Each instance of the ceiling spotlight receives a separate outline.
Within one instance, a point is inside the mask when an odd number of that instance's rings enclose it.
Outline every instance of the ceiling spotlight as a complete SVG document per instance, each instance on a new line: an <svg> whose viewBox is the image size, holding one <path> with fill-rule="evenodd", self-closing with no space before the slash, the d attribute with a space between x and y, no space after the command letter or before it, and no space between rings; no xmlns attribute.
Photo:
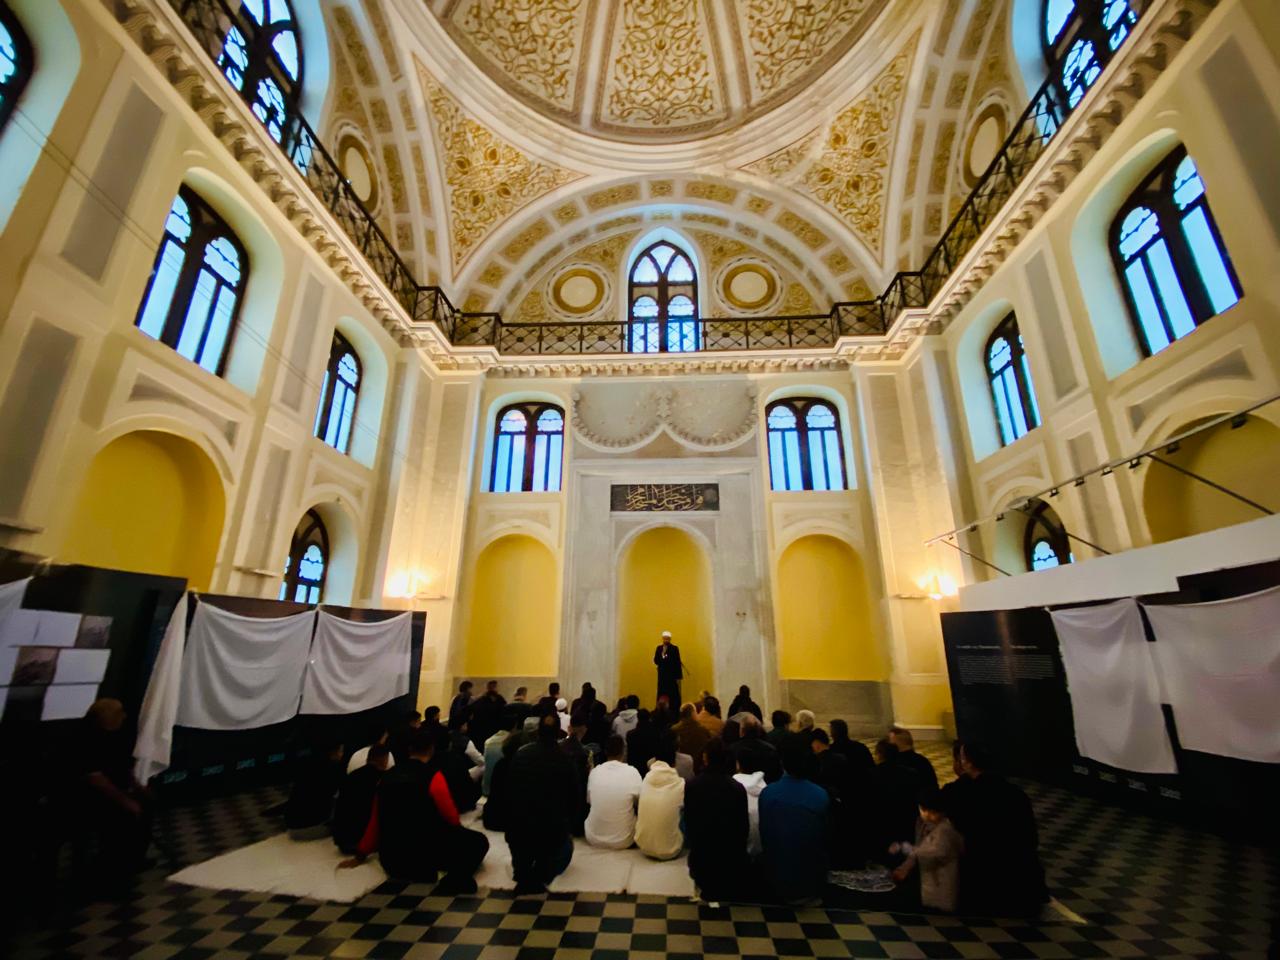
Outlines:
<svg viewBox="0 0 1280 960"><path fill-rule="evenodd" d="M1081 476L1076 478L1073 485L1076 487L1080 487L1084 485L1086 481L1085 476Z"/></svg>
<svg viewBox="0 0 1280 960"><path fill-rule="evenodd" d="M1134 470L1141 466L1143 461L1142 457L1137 457L1129 462L1128 466L1130 470Z"/></svg>
<svg viewBox="0 0 1280 960"><path fill-rule="evenodd" d="M1232 429L1236 429L1244 425L1247 419L1247 415L1243 414L1237 414L1231 418L1230 425Z"/></svg>
<svg viewBox="0 0 1280 960"><path fill-rule="evenodd" d="M1003 512L997 514L995 518L996 522L1004 521L1005 515Z"/></svg>
<svg viewBox="0 0 1280 960"><path fill-rule="evenodd" d="M1110 475L1113 471L1113 467L1108 463L1101 471L1101 475L1105 476Z"/></svg>
<svg viewBox="0 0 1280 960"><path fill-rule="evenodd" d="M1175 441L1165 446L1165 454L1174 454L1180 450L1180 441Z"/></svg>
<svg viewBox="0 0 1280 960"><path fill-rule="evenodd" d="M1049 492L1049 495L1051 498L1059 495L1059 489L1056 487L1052 487Z"/></svg>
<svg viewBox="0 0 1280 960"><path fill-rule="evenodd" d="M972 533L976 532L979 526L975 523L969 526L967 532Z"/></svg>

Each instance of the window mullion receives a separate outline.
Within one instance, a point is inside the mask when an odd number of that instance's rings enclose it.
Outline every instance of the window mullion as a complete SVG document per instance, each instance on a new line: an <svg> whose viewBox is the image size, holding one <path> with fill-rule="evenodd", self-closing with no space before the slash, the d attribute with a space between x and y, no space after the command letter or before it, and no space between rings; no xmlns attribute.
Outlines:
<svg viewBox="0 0 1280 960"><path fill-rule="evenodd" d="M533 478L537 431L537 417L538 411L536 407L532 410L526 409L527 422L524 440L525 451L521 492L530 492L534 489Z"/></svg>

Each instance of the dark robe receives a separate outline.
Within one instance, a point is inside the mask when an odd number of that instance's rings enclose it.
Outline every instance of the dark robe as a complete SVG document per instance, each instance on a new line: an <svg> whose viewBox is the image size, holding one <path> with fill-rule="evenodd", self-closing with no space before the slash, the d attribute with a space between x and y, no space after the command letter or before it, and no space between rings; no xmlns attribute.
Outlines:
<svg viewBox="0 0 1280 960"><path fill-rule="evenodd" d="M914 772L895 757L876 766L869 777L871 819L866 825L867 833L861 838L869 857L882 861L889 857L888 848L893 842L914 841L918 811L917 800L921 789L919 781Z"/></svg>
<svg viewBox="0 0 1280 960"><path fill-rule="evenodd" d="M960 864L960 909L967 913L998 916L1031 916L1037 914L1047 898L1043 869L1038 856L1038 831L1030 802L1021 789L1000 777L987 773L974 779L964 778L948 786L947 795L954 807L952 822L964 837L965 847Z"/></svg>
<svg viewBox="0 0 1280 960"><path fill-rule="evenodd" d="M726 772L704 772L686 785L684 807L686 839L689 850L689 872L706 900L730 899L739 892L748 868L746 848L749 832L748 800L744 788Z"/></svg>
<svg viewBox="0 0 1280 960"><path fill-rule="evenodd" d="M931 762L923 755L913 750L900 751L896 759L913 771L920 783L922 790L938 790L938 782L936 773Z"/></svg>
<svg viewBox="0 0 1280 960"><path fill-rule="evenodd" d="M853 788L853 775L847 758L832 749L828 749L819 755L815 755L817 775L815 781L827 790L835 804L840 804L852 796Z"/></svg>
<svg viewBox="0 0 1280 960"><path fill-rule="evenodd" d="M731 718L739 713L744 712L752 714L758 719L763 720L762 710L759 705L752 700L749 696L737 695L731 703L728 711L727 716Z"/></svg>
<svg viewBox="0 0 1280 960"><path fill-rule="evenodd" d="M857 778L865 780L866 776L875 766L875 762L870 750L866 745L857 740L846 738L844 739L833 739L831 746L832 750L844 755L849 761L851 769Z"/></svg>
<svg viewBox="0 0 1280 960"><path fill-rule="evenodd" d="M477 749L483 751L485 741L499 729L502 715L506 705L505 699L499 694L495 693L491 696L487 693L471 703L471 716L468 728L470 739Z"/></svg>
<svg viewBox="0 0 1280 960"><path fill-rule="evenodd" d="M639 772L642 779L648 774L649 762L655 756L664 733L651 721L643 725L638 726L627 734L626 740L627 750L627 762Z"/></svg>
<svg viewBox="0 0 1280 960"><path fill-rule="evenodd" d="M670 704L678 709L680 702L680 682L684 677L679 647L673 643L668 645L661 644L655 649L654 662L657 668L657 697L666 696Z"/></svg>
<svg viewBox="0 0 1280 960"><path fill-rule="evenodd" d="M457 730L470 719L470 707L474 701L469 694L459 693L454 697L449 709L447 720L447 725L450 730Z"/></svg>
<svg viewBox="0 0 1280 960"><path fill-rule="evenodd" d="M575 836L583 836L583 826L587 810L586 801L587 780L591 764L591 755L581 741L572 734L558 742L558 747L573 763L578 776L578 782L580 789L576 816L572 824L572 831Z"/></svg>
<svg viewBox="0 0 1280 960"><path fill-rule="evenodd" d="M579 815L578 805L582 790L578 783L578 773L573 761L561 751L557 742L540 739L521 747L511 759L506 835L511 852L514 878L517 884L545 885L566 868L572 855L572 828Z"/></svg>
<svg viewBox="0 0 1280 960"><path fill-rule="evenodd" d="M367 828L376 794L384 772L371 764L365 764L345 776L339 789L332 825L334 842L344 854L354 853Z"/></svg>
<svg viewBox="0 0 1280 960"><path fill-rule="evenodd" d="M758 737L746 737L734 742L730 748L741 769L748 771L760 771L764 773L766 783L777 782L782 776L782 768L778 751L770 742Z"/></svg>
<svg viewBox="0 0 1280 960"><path fill-rule="evenodd" d="M326 755L314 754L299 761L291 792L285 807L285 825L290 830L298 830L321 825L329 822L333 814L335 797L343 779L345 766L342 760L332 760Z"/></svg>

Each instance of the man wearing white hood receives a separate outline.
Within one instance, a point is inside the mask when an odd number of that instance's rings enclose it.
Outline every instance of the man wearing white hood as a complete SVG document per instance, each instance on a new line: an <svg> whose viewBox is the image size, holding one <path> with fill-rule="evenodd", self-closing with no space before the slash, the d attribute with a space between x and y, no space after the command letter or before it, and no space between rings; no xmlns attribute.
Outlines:
<svg viewBox="0 0 1280 960"><path fill-rule="evenodd" d="M749 832L747 844L747 852L749 857L754 860L761 854L762 850L759 828L759 797L766 785L765 774L758 766L753 755L743 753L738 758L738 772L732 777L745 789L747 796L749 823Z"/></svg>
<svg viewBox="0 0 1280 960"><path fill-rule="evenodd" d="M679 855L683 847L684 839L680 823L680 817L684 802L685 782L674 768L675 755L674 746L670 738L663 738L641 786L635 834L635 844L645 855L658 860L670 860Z"/></svg>

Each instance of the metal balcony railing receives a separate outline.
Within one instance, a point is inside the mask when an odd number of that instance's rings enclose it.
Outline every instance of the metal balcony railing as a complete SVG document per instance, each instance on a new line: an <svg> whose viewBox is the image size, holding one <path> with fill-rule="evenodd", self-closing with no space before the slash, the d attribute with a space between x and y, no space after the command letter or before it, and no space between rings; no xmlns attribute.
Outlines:
<svg viewBox="0 0 1280 960"><path fill-rule="evenodd" d="M831 347L840 337L883 336L904 309L926 307L1014 192L1079 102L1063 83L1064 65L1050 65L1049 75L1013 127L993 160L918 270L897 272L883 293L870 300L837 302L825 315L703 319L698 322L701 351L777 350ZM438 286L420 284L354 191L294 102L282 103L283 123L270 118L263 124L386 286L416 322L433 321L454 346L492 346L505 355L597 355L630 353L628 322L507 323L498 313L466 313L457 309ZM168 0L214 63L219 62L230 27L252 34L253 22L234 15L224 0ZM1127 0L1133 15L1122 32L1105 29L1100 22L1080 35L1092 41L1092 70L1084 87L1094 84L1152 0ZM254 90L236 90L253 110L256 102ZM1097 0L1099 19L1110 0Z"/></svg>

